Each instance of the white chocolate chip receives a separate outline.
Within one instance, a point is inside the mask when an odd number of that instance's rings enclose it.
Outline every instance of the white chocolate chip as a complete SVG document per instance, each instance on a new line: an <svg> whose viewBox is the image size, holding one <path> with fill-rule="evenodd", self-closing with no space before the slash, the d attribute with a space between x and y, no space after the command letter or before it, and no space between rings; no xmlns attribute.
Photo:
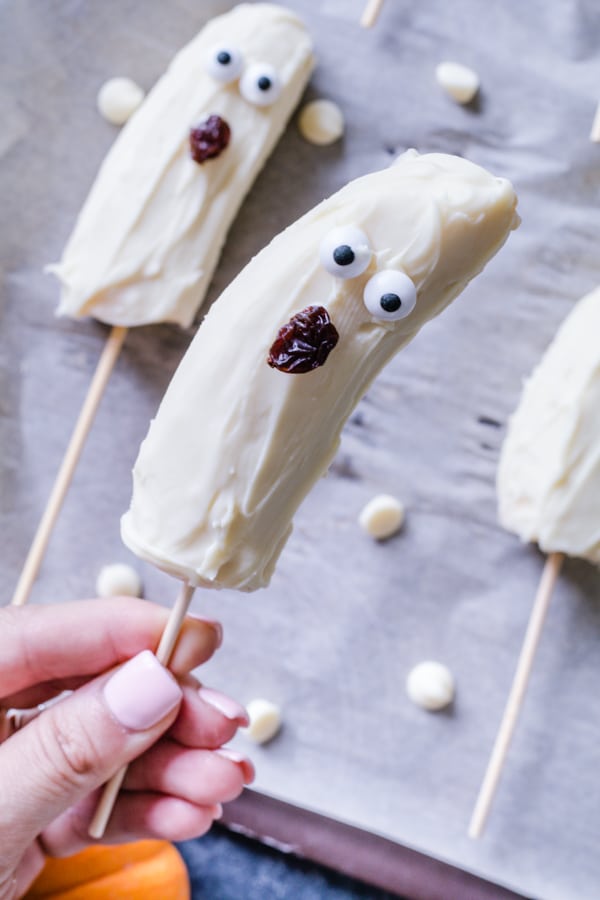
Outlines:
<svg viewBox="0 0 600 900"><path fill-rule="evenodd" d="M367 534L378 540L382 540L391 536L401 529L405 515L404 505L396 498L390 495L382 494L376 496L366 504L359 516L359 524Z"/></svg>
<svg viewBox="0 0 600 900"><path fill-rule="evenodd" d="M106 120L115 125L122 125L127 121L143 101L145 94L142 88L129 78L121 77L117 77L107 80L101 87L97 96L97 106L100 113Z"/></svg>
<svg viewBox="0 0 600 900"><path fill-rule="evenodd" d="M418 664L409 672L406 683L406 690L409 697L415 704L429 711L441 710L451 704L454 698L455 690L455 685L453 676L449 669L441 663L433 661L425 661Z"/></svg>
<svg viewBox="0 0 600 900"><path fill-rule="evenodd" d="M143 589L139 574L130 565L119 563L105 565L99 572L96 582L96 592L98 597L107 597L124 595L140 597Z"/></svg>
<svg viewBox="0 0 600 900"><path fill-rule="evenodd" d="M458 103L467 104L472 101L479 89L480 83L478 74L472 69L459 63L451 62L442 62L437 66L435 71L437 82L448 95Z"/></svg>
<svg viewBox="0 0 600 900"><path fill-rule="evenodd" d="M328 145L333 143L341 137L344 131L344 119L343 114L339 106L331 101L322 99L307 103L300 112L298 120L298 126L302 137L310 143L317 145Z"/></svg>
<svg viewBox="0 0 600 900"><path fill-rule="evenodd" d="M246 708L249 719L249 726L241 730L247 737L256 743L261 744L268 742L277 734L281 726L281 712L278 706L270 701L263 699L254 699L247 704Z"/></svg>

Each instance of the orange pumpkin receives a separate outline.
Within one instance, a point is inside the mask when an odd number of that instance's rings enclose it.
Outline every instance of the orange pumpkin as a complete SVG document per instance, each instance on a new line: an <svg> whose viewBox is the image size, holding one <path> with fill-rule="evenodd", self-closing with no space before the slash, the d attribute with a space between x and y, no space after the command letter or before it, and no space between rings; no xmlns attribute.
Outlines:
<svg viewBox="0 0 600 900"><path fill-rule="evenodd" d="M185 864L174 846L165 841L150 840L115 846L93 846L71 857L60 859L49 859L43 870L26 895L25 900L128 900L135 897L139 900L190 900L190 884Z"/></svg>

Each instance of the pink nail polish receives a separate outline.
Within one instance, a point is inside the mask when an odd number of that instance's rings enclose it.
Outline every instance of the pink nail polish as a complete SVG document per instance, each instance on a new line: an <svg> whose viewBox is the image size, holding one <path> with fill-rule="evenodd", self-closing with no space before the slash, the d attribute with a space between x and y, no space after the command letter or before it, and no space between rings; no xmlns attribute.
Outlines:
<svg viewBox="0 0 600 900"><path fill-rule="evenodd" d="M211 812L213 821L221 818L223 814L223 808L221 803L216 803L212 808Z"/></svg>
<svg viewBox="0 0 600 900"><path fill-rule="evenodd" d="M239 765L242 769L245 784L251 783L255 777L255 770L252 762L241 754L224 746L215 751L214 752L224 758Z"/></svg>
<svg viewBox="0 0 600 900"><path fill-rule="evenodd" d="M234 721L243 726L247 727L249 723L249 718L247 712L241 705L231 698L224 694L211 688L201 687L198 693L201 699L209 705L216 709L229 720Z"/></svg>
<svg viewBox="0 0 600 900"><path fill-rule="evenodd" d="M163 667L149 650L145 650L126 663L113 674L104 687L104 698L111 713L120 724L134 731L143 731L152 727L177 706L182 697L182 691L172 675Z"/></svg>

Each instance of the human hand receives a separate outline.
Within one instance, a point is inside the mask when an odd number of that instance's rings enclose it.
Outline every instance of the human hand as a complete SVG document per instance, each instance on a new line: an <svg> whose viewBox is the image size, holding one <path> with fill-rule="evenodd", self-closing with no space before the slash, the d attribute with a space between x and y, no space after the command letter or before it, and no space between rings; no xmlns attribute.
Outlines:
<svg viewBox="0 0 600 900"><path fill-rule="evenodd" d="M221 812L219 803L235 798L254 776L250 761L222 747L247 720L245 710L229 697L203 687L189 672L209 659L220 644L221 630L218 624L187 617L170 662L171 675L148 649L157 647L169 611L152 603L127 597L23 608L0 608L0 727L2 709L35 707L70 689L73 693L43 709L39 715L4 740L0 747L0 900L20 896L41 870L45 855L69 856L91 843L87 830L99 798L100 786L125 764L132 762L103 840L111 843L150 837L181 840L205 833Z"/></svg>

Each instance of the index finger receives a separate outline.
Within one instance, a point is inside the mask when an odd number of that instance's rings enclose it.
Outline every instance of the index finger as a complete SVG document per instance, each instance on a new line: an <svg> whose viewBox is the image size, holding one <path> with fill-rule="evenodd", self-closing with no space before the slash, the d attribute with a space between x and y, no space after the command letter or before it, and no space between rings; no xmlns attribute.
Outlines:
<svg viewBox="0 0 600 900"><path fill-rule="evenodd" d="M25 607L4 607L0 609L0 694L4 699L33 685L54 680L80 676L94 676L130 658L145 649L155 651L169 615L168 609L147 601L129 597L122 597ZM221 630L219 624L187 616L174 650L170 667L175 674L184 674L209 659L220 644Z"/></svg>

